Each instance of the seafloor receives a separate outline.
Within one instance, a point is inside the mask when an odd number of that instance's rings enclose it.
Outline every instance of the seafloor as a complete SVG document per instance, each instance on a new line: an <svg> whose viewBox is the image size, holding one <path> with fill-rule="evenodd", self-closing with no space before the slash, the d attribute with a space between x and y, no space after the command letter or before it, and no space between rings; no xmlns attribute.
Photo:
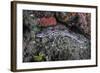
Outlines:
<svg viewBox="0 0 100 73"><path fill-rule="evenodd" d="M23 62L33 62L50 61L54 61L71 60L77 60L90 59L91 57L91 29L91 22L90 24L91 14L89 13L81 13L75 12L77 13L71 12L61 12L39 11L27 10L23 10Z"/></svg>

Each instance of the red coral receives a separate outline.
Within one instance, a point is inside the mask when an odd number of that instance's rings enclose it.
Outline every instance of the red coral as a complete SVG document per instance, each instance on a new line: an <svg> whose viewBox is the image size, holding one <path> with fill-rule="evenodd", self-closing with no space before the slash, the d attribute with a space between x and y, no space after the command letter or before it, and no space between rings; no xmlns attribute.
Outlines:
<svg viewBox="0 0 100 73"><path fill-rule="evenodd" d="M55 18L54 17L50 17L48 18L44 17L42 18L41 18L39 22L41 26L50 26L58 24L57 23Z"/></svg>

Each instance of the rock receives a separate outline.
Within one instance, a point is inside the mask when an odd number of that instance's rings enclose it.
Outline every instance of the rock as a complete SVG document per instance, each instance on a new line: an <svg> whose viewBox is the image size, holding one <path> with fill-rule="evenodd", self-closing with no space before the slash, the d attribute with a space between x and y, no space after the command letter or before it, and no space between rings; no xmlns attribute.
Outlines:
<svg viewBox="0 0 100 73"><path fill-rule="evenodd" d="M54 13L49 11L33 11L33 13L37 19L38 18L49 17L55 16L54 15Z"/></svg>
<svg viewBox="0 0 100 73"><path fill-rule="evenodd" d="M41 33L46 33L42 36L44 37L38 37L39 41L34 44L38 44L34 46L33 46L36 51L33 53L33 59L35 55L36 56L38 57L37 54L35 54L37 51L38 55L41 51L44 55L45 61L51 61L66 60L75 60L86 59L90 59L90 53L91 55L90 46L90 41L83 36L82 35L71 32L67 32L70 30L66 29L66 32L65 30L61 30L55 29L54 32L48 33L51 29L50 30L46 29L48 30L44 32L43 30ZM65 31L66 34L64 34ZM49 36L51 35L52 37ZM35 61L34 59L33 61ZM62 35L63 34L65 35Z"/></svg>
<svg viewBox="0 0 100 73"><path fill-rule="evenodd" d="M89 36L91 36L91 22L90 24L91 20L91 14L87 13L88 14L84 13L78 13L79 19L79 24L81 25L77 25L82 31L83 29L83 32Z"/></svg>
<svg viewBox="0 0 100 73"><path fill-rule="evenodd" d="M63 23L67 26L70 26L71 29L71 27L76 29L74 31L78 29L80 29L77 31L79 31L84 35L89 37L87 38L92 38L90 37L91 35L91 22L90 24L91 20L91 14L89 13L79 13L65 12L59 12L61 13L56 13L56 17L59 22Z"/></svg>
<svg viewBox="0 0 100 73"><path fill-rule="evenodd" d="M72 24L73 22L77 22L77 20L76 13L68 12L57 12L56 15L57 20L60 22L65 23L65 25L72 26ZM76 21L72 21L75 19Z"/></svg>

